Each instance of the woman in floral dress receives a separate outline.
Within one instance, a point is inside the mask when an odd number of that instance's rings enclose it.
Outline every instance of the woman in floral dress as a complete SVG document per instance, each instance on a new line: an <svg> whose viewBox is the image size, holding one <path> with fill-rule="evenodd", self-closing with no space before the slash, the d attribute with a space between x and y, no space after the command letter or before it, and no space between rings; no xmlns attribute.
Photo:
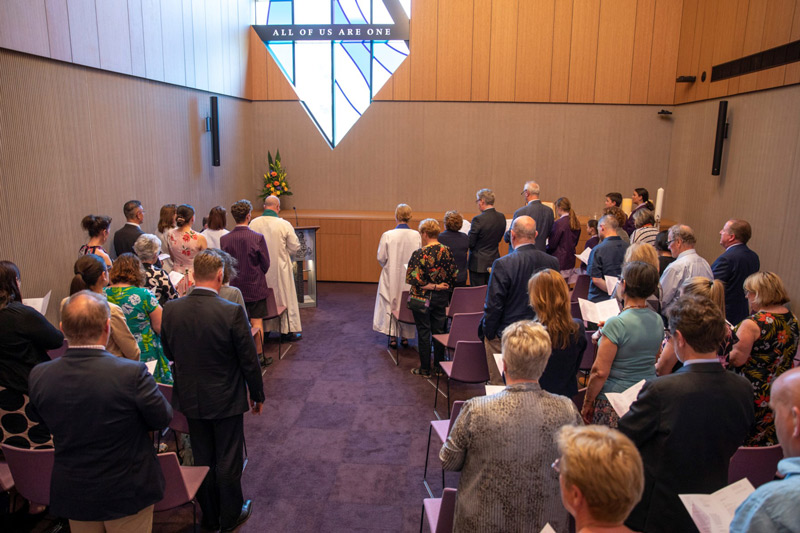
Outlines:
<svg viewBox="0 0 800 533"><path fill-rule="evenodd" d="M194 221L194 207L185 204L178 206L176 220L177 228L168 230L167 234L168 250L173 263L172 270L184 275L184 278L177 283L176 288L180 296L184 296L189 288L194 285L193 270L193 260L198 253L207 248L206 238L201 234L196 232L191 228Z"/></svg>
<svg viewBox="0 0 800 533"><path fill-rule="evenodd" d="M159 336L161 327L162 309L153 293L142 287L144 280L144 273L141 263L137 257L128 252L118 257L110 271L111 285L104 289L109 301L118 305L122 308L127 324L140 348L140 362L157 361L154 377L157 382L171 385L173 380L170 368L163 351Z"/></svg>
<svg viewBox="0 0 800 533"><path fill-rule="evenodd" d="M793 360L797 354L800 331L797 318L784 305L790 302L782 281L776 274L769 272L758 272L748 277L744 283L745 294L753 314L741 322L735 331L739 341L731 351L729 368L750 380L753 386L755 405L755 423L743 446L768 446L778 444L773 415L769 407L771 385L780 374L792 368Z"/></svg>

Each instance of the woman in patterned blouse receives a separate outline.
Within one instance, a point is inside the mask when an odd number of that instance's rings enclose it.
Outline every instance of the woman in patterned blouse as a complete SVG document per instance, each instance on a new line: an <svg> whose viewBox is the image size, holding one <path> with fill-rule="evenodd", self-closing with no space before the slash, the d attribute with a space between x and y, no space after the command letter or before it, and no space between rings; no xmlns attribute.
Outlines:
<svg viewBox="0 0 800 533"><path fill-rule="evenodd" d="M144 268L145 280L144 287L149 289L158 299L160 305L162 306L168 301L179 297L177 292L170 279L168 274L163 270L153 264L156 263L161 252L161 241L156 235L150 234L143 234L139 236L134 244L134 251L139 258Z"/></svg>
<svg viewBox="0 0 800 533"><path fill-rule="evenodd" d="M432 335L445 333L446 311L458 271L450 249L438 242L440 227L436 220L429 218L421 221L419 231L421 237L422 247L413 253L408 263L406 281L410 286L409 305L414 316L418 339L418 348L420 359L420 367L411 370L413 374L429 378L431 374L430 356L432 347ZM444 354L444 346L437 343L433 345L434 363L437 367Z"/></svg>

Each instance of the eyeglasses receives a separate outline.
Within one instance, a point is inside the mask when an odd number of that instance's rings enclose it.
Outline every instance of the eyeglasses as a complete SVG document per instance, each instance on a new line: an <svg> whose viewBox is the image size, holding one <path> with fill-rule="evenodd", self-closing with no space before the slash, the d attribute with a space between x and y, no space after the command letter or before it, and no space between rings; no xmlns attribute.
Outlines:
<svg viewBox="0 0 800 533"><path fill-rule="evenodd" d="M551 465L552 469L558 474L560 474L560 458L559 456Z"/></svg>
<svg viewBox="0 0 800 533"><path fill-rule="evenodd" d="M669 240L667 241L667 245L670 246L675 242L676 242L676 239L672 239L674 240Z"/></svg>

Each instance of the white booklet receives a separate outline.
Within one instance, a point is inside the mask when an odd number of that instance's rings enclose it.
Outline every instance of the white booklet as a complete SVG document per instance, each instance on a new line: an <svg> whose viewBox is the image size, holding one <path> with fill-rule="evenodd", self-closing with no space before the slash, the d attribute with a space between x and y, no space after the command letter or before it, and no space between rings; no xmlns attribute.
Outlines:
<svg viewBox="0 0 800 533"><path fill-rule="evenodd" d="M46 313L52 291L48 291L48 293L42 298L23 298L22 303L27 306L31 307L43 315L47 314Z"/></svg>
<svg viewBox="0 0 800 533"><path fill-rule="evenodd" d="M146 362L145 363L149 373L150 372L152 376L153 375L155 371L157 363L157 360L154 360Z"/></svg>
<svg viewBox="0 0 800 533"><path fill-rule="evenodd" d="M163 262L165 260L170 258L170 254L166 253L162 253L158 255L158 259Z"/></svg>
<svg viewBox="0 0 800 533"><path fill-rule="evenodd" d="M645 383L645 380L641 380L623 392L621 393L605 393L607 399L619 417L622 418L629 410L631 405L636 399L641 389Z"/></svg>
<svg viewBox="0 0 800 533"><path fill-rule="evenodd" d="M619 278L612 276L606 276L604 277L606 284L606 290L609 295L613 296L617 285L619 282Z"/></svg>
<svg viewBox="0 0 800 533"><path fill-rule="evenodd" d="M174 270L169 273L169 278L173 285L173 286L177 286L180 281L184 278L184 275L177 271Z"/></svg>
<svg viewBox="0 0 800 533"><path fill-rule="evenodd" d="M618 302L614 298L602 302L594 303L584 299L578 299L582 316L585 321L596 323L605 322L607 319L618 315L620 311Z"/></svg>
<svg viewBox="0 0 800 533"><path fill-rule="evenodd" d="M485 392L486 396L495 394L504 390L507 387L504 385L485 385Z"/></svg>
<svg viewBox="0 0 800 533"><path fill-rule="evenodd" d="M494 354L493 354L495 362L500 373L503 374L503 357L502 353L496 353Z"/></svg>
<svg viewBox="0 0 800 533"><path fill-rule="evenodd" d="M747 478L744 478L709 495L703 494L680 494L679 497L692 518L700 533L727 533L737 508L755 490Z"/></svg>
<svg viewBox="0 0 800 533"><path fill-rule="evenodd" d="M581 262L587 265L588 265L589 256L590 256L592 249L590 248L585 248L581 254L574 254Z"/></svg>
<svg viewBox="0 0 800 533"><path fill-rule="evenodd" d="M556 533L556 532L552 526L548 523L547 523L541 531L540 533Z"/></svg>

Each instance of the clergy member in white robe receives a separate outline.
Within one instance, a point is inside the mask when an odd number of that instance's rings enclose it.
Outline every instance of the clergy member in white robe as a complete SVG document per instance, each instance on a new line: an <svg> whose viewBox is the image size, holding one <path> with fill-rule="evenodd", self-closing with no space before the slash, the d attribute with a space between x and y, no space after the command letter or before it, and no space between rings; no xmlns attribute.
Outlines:
<svg viewBox="0 0 800 533"><path fill-rule="evenodd" d="M411 208L405 204L399 204L396 209L395 217L398 224L395 228L384 233L381 237L377 254L377 260L382 267L376 300L373 321L373 330L388 335L390 334L390 314L406 303L400 301L402 292L409 289L409 285L405 281L407 264L413 252L421 247L421 240L419 232L409 228L407 223L411 218ZM413 324L400 324L400 338L405 339L414 336L415 329ZM395 347L397 331L393 326L389 340L389 346Z"/></svg>
<svg viewBox="0 0 800 533"><path fill-rule="evenodd" d="M264 215L253 219L249 224L250 229L264 235L271 261L269 269L266 274L267 286L274 290L277 305L287 307L288 323L286 319L281 320L280 331L288 340L299 339L302 330L293 269L294 257L301 247L293 227L289 222L279 217L280 207L280 201L278 197L270 196L264 202ZM272 320L264 324L265 332L278 329Z"/></svg>

